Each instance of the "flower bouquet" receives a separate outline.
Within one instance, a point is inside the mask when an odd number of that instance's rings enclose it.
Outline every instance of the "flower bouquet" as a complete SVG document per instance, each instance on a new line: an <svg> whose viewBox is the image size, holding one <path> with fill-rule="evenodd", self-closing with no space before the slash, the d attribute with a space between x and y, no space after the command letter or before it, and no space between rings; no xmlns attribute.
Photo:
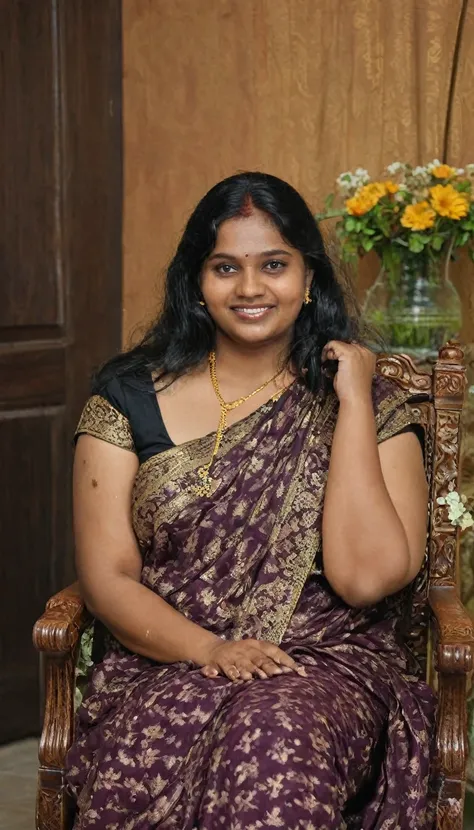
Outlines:
<svg viewBox="0 0 474 830"><path fill-rule="evenodd" d="M382 264L379 278L368 293L364 309L366 320L377 328L383 336L385 349L396 351L402 349L419 357L425 357L435 352L444 342L458 335L461 324L461 308L459 298L449 279L449 263L460 248L466 247L474 260L474 164L458 169L436 160L423 167L415 167L397 162L389 165L381 179L372 180L365 169L342 173L337 180L337 194L331 194L326 201L325 210L317 217L319 221L334 218L343 260L354 261L374 250Z"/></svg>

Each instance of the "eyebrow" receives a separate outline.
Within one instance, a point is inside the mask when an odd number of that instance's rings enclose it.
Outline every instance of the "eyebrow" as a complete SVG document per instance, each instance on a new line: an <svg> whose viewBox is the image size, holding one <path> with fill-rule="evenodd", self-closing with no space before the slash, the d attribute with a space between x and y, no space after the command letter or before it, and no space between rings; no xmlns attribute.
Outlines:
<svg viewBox="0 0 474 830"><path fill-rule="evenodd" d="M292 255L290 251L282 249L272 249L272 250L261 252L258 256L267 257L281 255L285 255L291 257ZM235 261L239 258L231 254L222 252L213 254L208 258L208 261L211 261L215 259L229 259Z"/></svg>

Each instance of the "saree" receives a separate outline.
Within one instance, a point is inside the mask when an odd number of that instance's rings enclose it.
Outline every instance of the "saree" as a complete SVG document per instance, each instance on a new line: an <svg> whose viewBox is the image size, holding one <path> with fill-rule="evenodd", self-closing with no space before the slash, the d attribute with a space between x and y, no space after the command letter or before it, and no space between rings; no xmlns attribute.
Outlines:
<svg viewBox="0 0 474 830"><path fill-rule="evenodd" d="M275 642L306 669L306 678L291 672L270 678L232 682L225 677L205 678L194 663L160 664L131 652L111 638L104 659L96 665L77 717L76 738L68 756L68 784L77 801L76 829L146 830L259 830L264 827L312 830L423 830L434 826L435 799L430 782L435 702L401 641L399 628L405 592L369 608L350 608L332 590L324 576L322 553L322 510L338 404L334 392L322 399L296 382L281 395L227 430L211 472L213 484L211 495L197 495L198 470L211 457L214 434L156 454L140 465L133 490L132 521L143 558L141 582L194 622L227 640L250 637ZM376 378L372 389L379 442L398 433L414 421L404 394L387 379ZM78 429L133 450L133 424L98 395L87 403Z"/></svg>

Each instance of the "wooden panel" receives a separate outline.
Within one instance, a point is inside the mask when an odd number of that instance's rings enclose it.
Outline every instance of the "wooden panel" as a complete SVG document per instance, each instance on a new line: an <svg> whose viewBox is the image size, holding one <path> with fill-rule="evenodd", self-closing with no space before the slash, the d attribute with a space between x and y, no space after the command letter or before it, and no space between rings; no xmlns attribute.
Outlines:
<svg viewBox="0 0 474 830"><path fill-rule="evenodd" d="M0 606L1 667L0 676L0 697L3 713L9 714L2 718L1 737L5 740L35 733L39 728L38 666L31 647L31 628L44 606L45 597L49 596L57 583L57 562L53 554L60 555L65 539L64 518L58 500L64 490L64 454L63 411L59 409L54 411L42 410L19 413L0 414L0 444L2 448L2 463L0 467L0 491L2 495L0 576L2 587L2 602Z"/></svg>
<svg viewBox="0 0 474 830"><path fill-rule="evenodd" d="M57 325L62 322L63 312L60 291L61 256L57 238L59 230L58 149L57 122L59 102L57 83L57 54L55 4L38 0L32 3L2 1L0 27L0 137L0 327Z"/></svg>
<svg viewBox="0 0 474 830"><path fill-rule="evenodd" d="M66 355L64 346L46 348L32 347L25 351L16 349L6 350L0 349L0 409L41 405L48 406L64 402L66 385L66 366L65 361Z"/></svg>
<svg viewBox="0 0 474 830"><path fill-rule="evenodd" d="M124 25L124 133L125 137L124 312L125 341L136 325L156 312L161 273L171 254L190 210L207 189L219 179L243 169L260 169L284 177L304 193L315 210L322 206L323 196L333 188L335 177L343 170L363 165L376 175L384 164L397 160L422 163L442 153L451 68L462 0L237 0L202 0L127 0L123 3Z"/></svg>
<svg viewBox="0 0 474 830"><path fill-rule="evenodd" d="M0 0L0 458L0 533L2 592L0 619L0 711L9 715L0 719L0 742L38 732L40 707L38 691L39 662L31 641L31 629L49 597L74 578L71 509L72 435L89 390L91 371L121 347L121 0Z"/></svg>
<svg viewBox="0 0 474 830"><path fill-rule="evenodd" d="M121 0L102 0L99 4L92 0L61 0L60 13L62 68L62 82L65 104L63 115L64 156L66 160L62 176L68 187L63 209L65 257L68 263L68 322L67 425L71 436L89 390L91 372L121 348L122 289L122 99Z"/></svg>

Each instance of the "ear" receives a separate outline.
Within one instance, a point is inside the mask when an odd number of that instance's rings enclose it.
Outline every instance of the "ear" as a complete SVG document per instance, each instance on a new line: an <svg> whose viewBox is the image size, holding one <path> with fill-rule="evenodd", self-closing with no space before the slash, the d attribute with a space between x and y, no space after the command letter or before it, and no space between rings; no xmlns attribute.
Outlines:
<svg viewBox="0 0 474 830"><path fill-rule="evenodd" d="M309 269L307 269L305 275L305 288L310 288L311 285L313 280L314 275L314 271Z"/></svg>

